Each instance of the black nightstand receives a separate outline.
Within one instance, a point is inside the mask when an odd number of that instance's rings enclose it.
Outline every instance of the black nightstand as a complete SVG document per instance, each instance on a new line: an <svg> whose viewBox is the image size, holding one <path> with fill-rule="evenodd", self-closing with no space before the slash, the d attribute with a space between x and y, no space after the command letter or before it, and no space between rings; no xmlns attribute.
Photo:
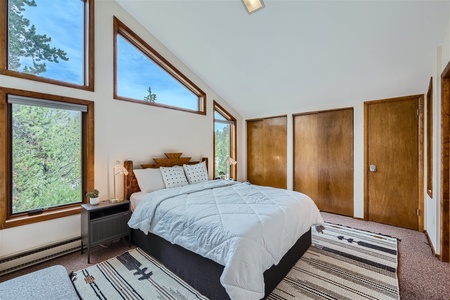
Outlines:
<svg viewBox="0 0 450 300"><path fill-rule="evenodd" d="M90 263L90 247L114 240L123 237L128 236L130 247L131 245L131 231L127 223L130 217L130 202L126 201L111 203L108 201L101 201L98 205L82 204L81 207L81 253L83 254L84 245L87 247L88 259L88 263Z"/></svg>

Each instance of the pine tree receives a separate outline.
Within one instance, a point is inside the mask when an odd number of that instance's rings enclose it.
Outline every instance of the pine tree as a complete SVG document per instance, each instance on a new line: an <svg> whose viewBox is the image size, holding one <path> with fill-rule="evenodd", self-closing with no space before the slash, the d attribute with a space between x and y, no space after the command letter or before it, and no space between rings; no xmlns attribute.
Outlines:
<svg viewBox="0 0 450 300"><path fill-rule="evenodd" d="M152 90L150 86L147 91L148 91L148 95L144 97L144 100L150 102L154 103L155 101L156 103L157 95L153 93L152 94Z"/></svg>
<svg viewBox="0 0 450 300"><path fill-rule="evenodd" d="M35 0L9 0L8 31L8 69L36 75L46 72L46 61L59 63L59 59L66 61L69 60L67 53L62 50L50 46L51 38L44 34L38 34L35 25L30 25L30 20L22 16L27 6L32 7L37 6ZM25 66L20 70L21 64L20 59L24 57L31 58L32 66Z"/></svg>
<svg viewBox="0 0 450 300"><path fill-rule="evenodd" d="M66 110L14 104L12 113L13 167L13 213L45 207L61 205L80 201L82 188L81 175L81 113Z"/></svg>

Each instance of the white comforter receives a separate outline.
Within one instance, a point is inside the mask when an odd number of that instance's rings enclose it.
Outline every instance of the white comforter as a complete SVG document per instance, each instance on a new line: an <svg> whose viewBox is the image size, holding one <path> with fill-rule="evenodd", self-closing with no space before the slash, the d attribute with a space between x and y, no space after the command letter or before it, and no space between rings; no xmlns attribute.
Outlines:
<svg viewBox="0 0 450 300"><path fill-rule="evenodd" d="M308 231L313 224L322 226L323 222L318 209L312 200L307 196L298 192L246 184L224 180L214 180L206 182L152 192L138 204L128 224L131 228L139 229L146 233L151 232L169 241L210 259L224 266L224 271L220 279L231 299L261 299L264 295L264 285L263 272L280 261L283 256L304 233Z"/></svg>

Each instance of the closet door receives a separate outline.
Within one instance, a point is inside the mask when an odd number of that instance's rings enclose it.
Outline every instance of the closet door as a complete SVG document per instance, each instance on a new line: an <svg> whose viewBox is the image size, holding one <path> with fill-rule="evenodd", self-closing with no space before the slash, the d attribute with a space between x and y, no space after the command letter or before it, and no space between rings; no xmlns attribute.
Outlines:
<svg viewBox="0 0 450 300"><path fill-rule="evenodd" d="M286 116L252 120L247 120L247 176L249 181L254 184L282 188L287 188L287 182L287 120Z"/></svg>
<svg viewBox="0 0 450 300"><path fill-rule="evenodd" d="M320 210L349 216L353 216L353 167L354 163L353 156L353 108L310 113L306 114L294 115L294 190L307 194L315 201Z"/></svg>

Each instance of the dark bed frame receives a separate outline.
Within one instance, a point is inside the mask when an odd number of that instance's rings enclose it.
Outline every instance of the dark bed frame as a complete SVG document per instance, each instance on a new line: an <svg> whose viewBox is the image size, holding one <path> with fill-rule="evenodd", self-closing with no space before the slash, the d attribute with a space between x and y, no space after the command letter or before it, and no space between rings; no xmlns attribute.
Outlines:
<svg viewBox="0 0 450 300"><path fill-rule="evenodd" d="M224 288L220 282L220 277L225 267L207 258L203 257L180 246L173 244L158 236L150 233L146 235L140 230L132 229L132 240L133 244L139 247L152 256L202 294L210 299L230 299ZM274 265L269 269L264 272L265 290L265 298L271 293L311 245L311 230L302 235L287 253L283 257L278 265ZM155 158L155 164L142 164L142 168L158 168L162 166L171 166L187 164L194 164L199 162L191 162L189 157L181 157L181 153L165 153L166 158ZM132 193L140 191L138 184L133 171L133 162L128 160L123 163L129 174L125 178L125 196L128 200ZM204 158L202 161L208 160Z"/></svg>

